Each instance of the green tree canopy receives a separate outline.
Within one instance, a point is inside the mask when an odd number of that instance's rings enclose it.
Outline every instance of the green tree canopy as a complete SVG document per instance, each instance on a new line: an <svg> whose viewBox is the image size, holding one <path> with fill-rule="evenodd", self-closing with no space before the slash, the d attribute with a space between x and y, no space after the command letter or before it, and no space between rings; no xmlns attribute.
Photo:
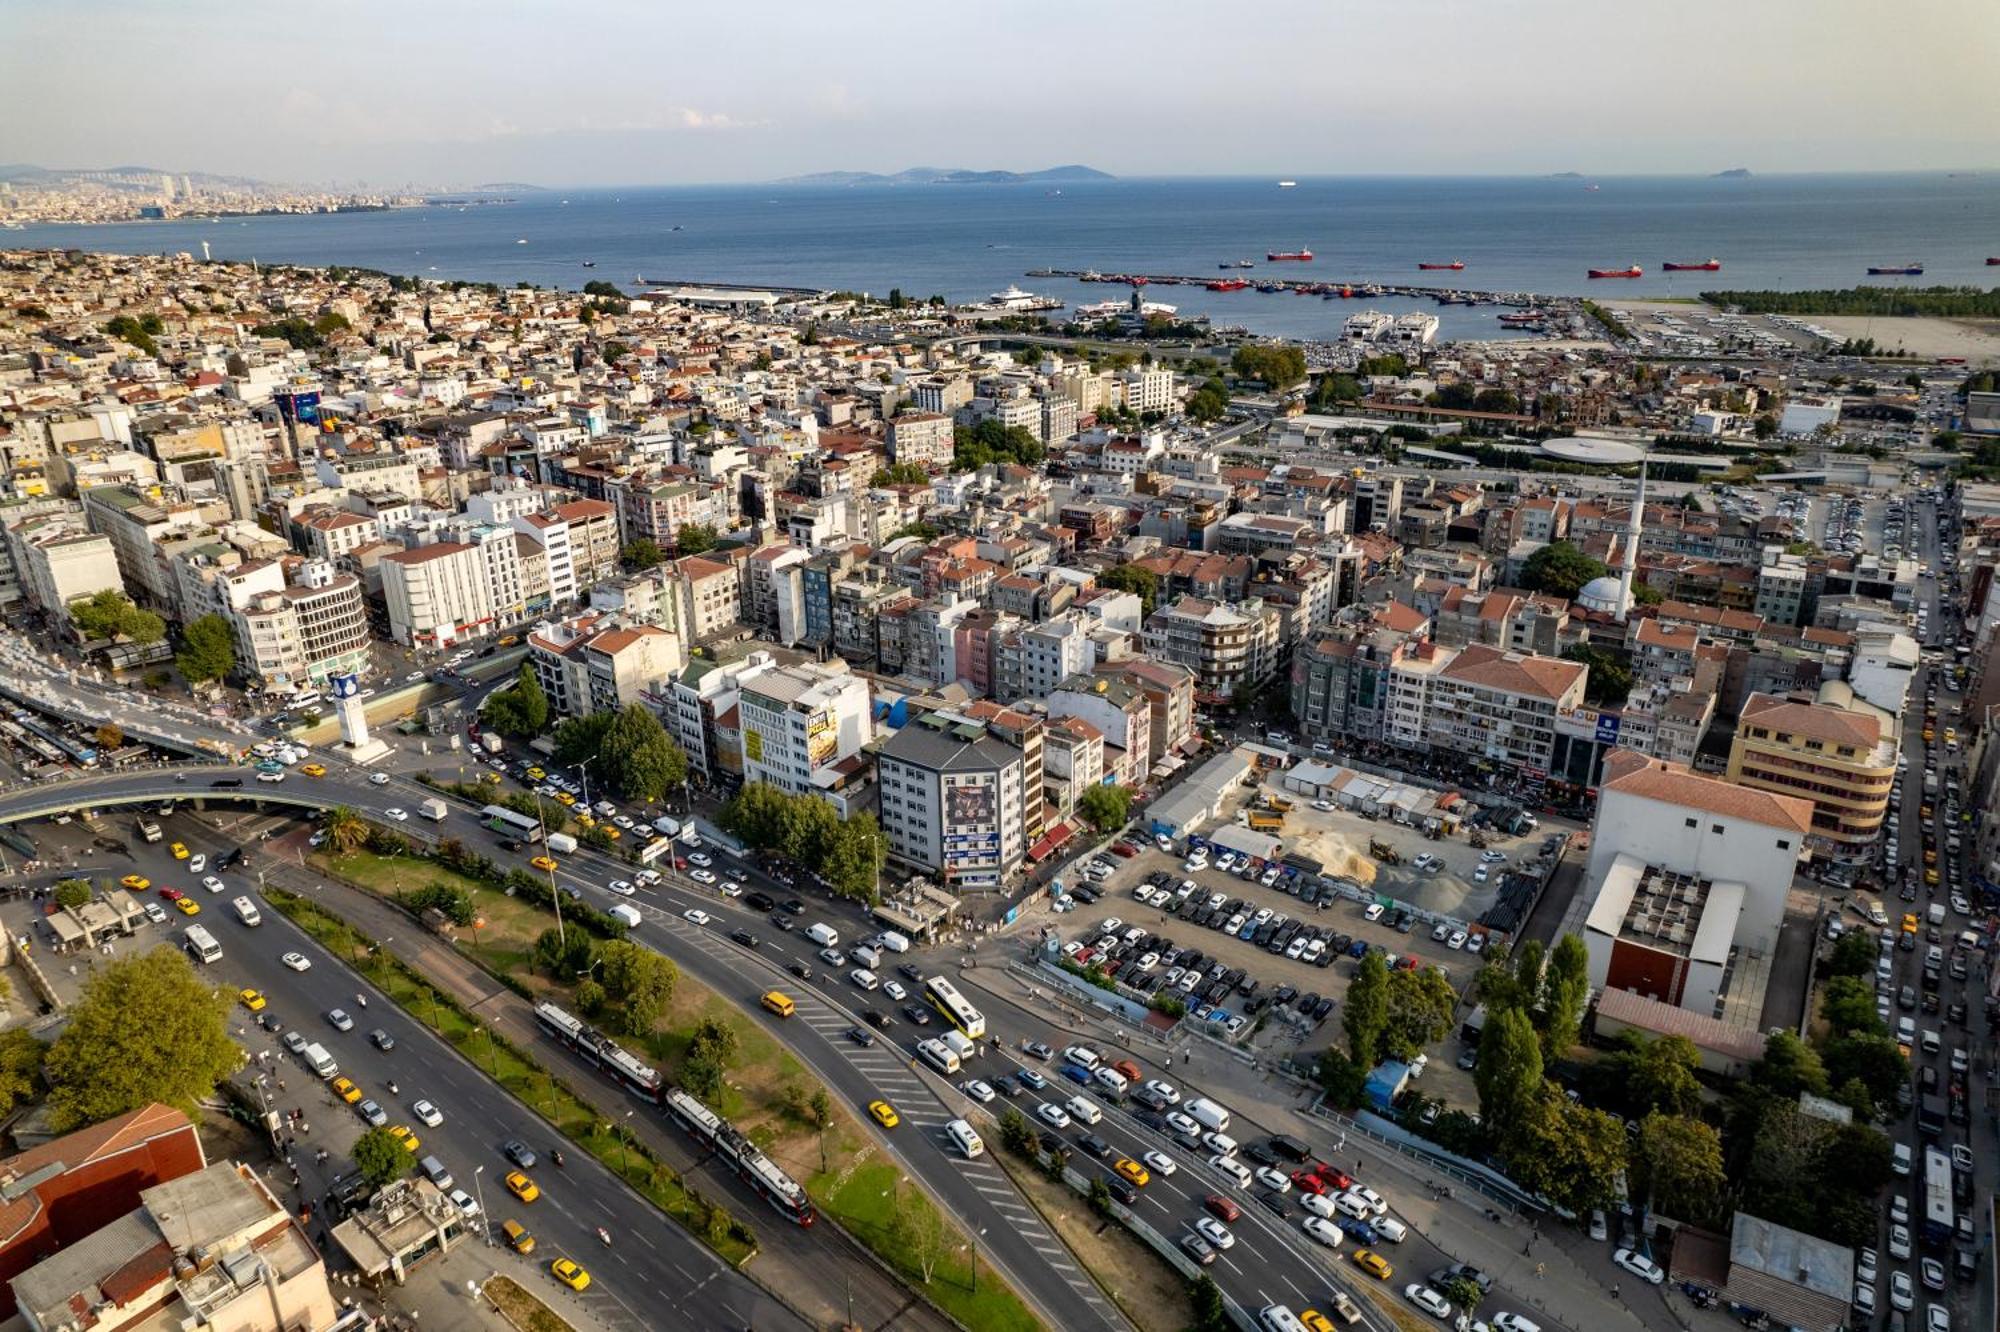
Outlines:
<svg viewBox="0 0 2000 1332"><path fill-rule="evenodd" d="M704 1018L698 1024L683 1055L679 1080L700 1099L711 1100L720 1093L726 1073L738 1055L739 1039L734 1027L716 1018Z"/></svg>
<svg viewBox="0 0 2000 1332"><path fill-rule="evenodd" d="M1853 975L1836 975L1827 981L1821 991L1820 1014L1835 1035L1840 1036L1855 1032L1881 1034L1884 1029L1878 1014L1874 990L1868 981ZM1848 938L1858 937L1866 939L1866 935L1849 935Z"/></svg>
<svg viewBox="0 0 2000 1332"><path fill-rule="evenodd" d="M866 814L843 822L828 802L815 795L790 795L764 783L749 783L725 805L718 818L723 829L755 849L774 851L794 862L814 868L841 894L869 902L875 901L877 876L886 857L886 843L873 816Z"/></svg>
<svg viewBox="0 0 2000 1332"><path fill-rule="evenodd" d="M1900 1090L1911 1078L1909 1063L1896 1041L1878 1029L1871 1031L1855 1031L1827 1040L1821 1052L1828 1083L1837 1086L1852 1081L1859 1082L1877 1105L1894 1105Z"/></svg>
<svg viewBox="0 0 2000 1332"><path fill-rule="evenodd" d="M1386 962L1381 953L1371 949L1362 959L1349 989L1343 1017L1343 1023L1351 1059L1364 1070L1372 1069L1380 1060L1389 1029L1389 974Z"/></svg>
<svg viewBox="0 0 2000 1332"><path fill-rule="evenodd" d="M1134 594L1140 597L1142 616L1149 616L1155 608L1159 581L1153 572L1139 565L1127 563L1115 567L1096 576L1099 585Z"/></svg>
<svg viewBox="0 0 2000 1332"><path fill-rule="evenodd" d="M1617 654L1589 643L1580 641L1571 645L1561 653L1564 659L1586 665L1589 672L1585 686L1585 698L1588 703L1601 707L1618 707L1624 704L1630 693L1634 679L1632 670Z"/></svg>
<svg viewBox="0 0 2000 1332"><path fill-rule="evenodd" d="M206 614L188 623L182 631L182 643L176 654L176 665L183 677L192 684L225 679L236 666L236 644L230 622L219 614Z"/></svg>
<svg viewBox="0 0 2000 1332"><path fill-rule="evenodd" d="M715 548L719 540L717 530L709 524L690 523L681 525L676 534L676 552L682 556L702 554Z"/></svg>
<svg viewBox="0 0 2000 1332"><path fill-rule="evenodd" d="M72 909L80 907L91 899L94 894L94 888L91 880L87 878L67 878L58 882L54 888L54 899L59 906Z"/></svg>
<svg viewBox="0 0 2000 1332"><path fill-rule="evenodd" d="M487 726L513 738L525 739L539 734L547 726L550 712L548 699L531 665L523 663L512 686L489 695L482 710Z"/></svg>
<svg viewBox="0 0 2000 1332"><path fill-rule="evenodd" d="M0 1033L0 1114L7 1114L33 1096L42 1073L48 1048L25 1028L13 1028Z"/></svg>
<svg viewBox="0 0 2000 1332"><path fill-rule="evenodd" d="M164 623L158 615L137 608L121 589L103 589L88 597L72 603L68 608L70 619L80 634L87 639L110 639L122 637L139 644L158 642L165 635Z"/></svg>
<svg viewBox="0 0 2000 1332"><path fill-rule="evenodd" d="M1516 1006L1490 1010L1477 1047L1475 1074L1482 1122L1496 1126L1511 1123L1527 1113L1544 1084L1544 1067L1539 1039L1526 1014Z"/></svg>
<svg viewBox="0 0 2000 1332"><path fill-rule="evenodd" d="M1580 937L1572 933L1563 935L1549 954L1543 977L1541 1016L1537 1026L1543 1037L1545 1057L1552 1059L1565 1054L1578 1040L1590 989L1588 952Z"/></svg>
<svg viewBox="0 0 2000 1332"><path fill-rule="evenodd" d="M1191 419L1203 423L1211 423L1221 418L1229 409L1230 397L1226 384L1218 377L1212 377L1207 380L1188 397L1185 406L1186 415Z"/></svg>
<svg viewBox="0 0 2000 1332"><path fill-rule="evenodd" d="M228 1036L229 997L198 978L184 954L177 949L157 948L110 962L90 977L48 1055L49 1103L56 1125L64 1131L109 1119L156 1101L193 1113L199 1101L211 1095L217 1083L241 1065L244 1055Z"/></svg>
<svg viewBox="0 0 2000 1332"><path fill-rule="evenodd" d="M1567 541L1554 541L1534 552L1524 564L1521 581L1525 588L1572 600L1586 583L1607 573L1606 566Z"/></svg>
<svg viewBox="0 0 2000 1332"><path fill-rule="evenodd" d="M1720 1137L1714 1128L1698 1119L1655 1112L1643 1118L1632 1164L1636 1178L1628 1182L1650 1200L1653 1207L1675 1218L1700 1222L1713 1217L1720 1204L1727 1183Z"/></svg>
<svg viewBox="0 0 2000 1332"><path fill-rule="evenodd" d="M961 472L977 470L991 463L1008 463L1029 467L1037 466L1046 459L1046 448L1034 434L1023 427L1008 427L990 418L971 427L957 427L954 432L953 470Z"/></svg>
<svg viewBox="0 0 2000 1332"><path fill-rule="evenodd" d="M649 570L663 563L667 557L659 545L650 538L640 537L629 542L621 549L620 558L622 565L629 570Z"/></svg>
<svg viewBox="0 0 2000 1332"><path fill-rule="evenodd" d="M1699 1051L1689 1040L1678 1036L1664 1036L1640 1042L1637 1049L1626 1052L1621 1061L1626 1081L1626 1101L1639 1114L1689 1115L1695 1113L1701 1105L1701 1089L1695 1075L1700 1059Z"/></svg>
<svg viewBox="0 0 2000 1332"><path fill-rule="evenodd" d="M1123 826L1129 818L1132 793L1130 789L1121 785L1100 783L1089 787L1077 801L1077 811L1100 832L1108 832Z"/></svg>
<svg viewBox="0 0 2000 1332"><path fill-rule="evenodd" d="M595 960L596 946L587 931L572 926L562 931L554 927L546 928L537 938L532 951L533 961L537 969L564 983L574 982L590 969Z"/></svg>
<svg viewBox="0 0 2000 1332"><path fill-rule="evenodd" d="M1619 1121L1607 1114L1571 1102L1558 1087L1545 1083L1522 1115L1501 1131L1510 1175L1517 1183L1579 1213L1609 1203L1617 1180L1626 1163L1626 1136Z"/></svg>
<svg viewBox="0 0 2000 1332"><path fill-rule="evenodd" d="M641 1036L650 1033L666 1012L678 981L678 970L670 959L650 948L622 940L604 943L600 951L602 962L599 975L620 1035Z"/></svg>
<svg viewBox="0 0 2000 1332"><path fill-rule="evenodd" d="M871 487L885 487L899 485L923 485L929 483L930 477L928 469L916 462L904 462L877 469L870 481Z"/></svg>
<svg viewBox="0 0 2000 1332"><path fill-rule="evenodd" d="M1764 1055L1751 1070L1751 1081L1783 1099L1793 1099L1802 1091L1824 1096L1828 1086L1826 1070L1818 1053L1792 1033L1779 1030L1767 1038Z"/></svg>
<svg viewBox="0 0 2000 1332"><path fill-rule="evenodd" d="M1231 370L1239 379L1260 381L1275 390L1282 390L1304 381L1307 369L1303 349L1291 344L1250 344L1236 348L1231 357Z"/></svg>
<svg viewBox="0 0 2000 1332"><path fill-rule="evenodd" d="M616 714L607 711L569 717L558 723L551 736L555 746L555 760L565 767L591 761L597 757Z"/></svg>
<svg viewBox="0 0 2000 1332"><path fill-rule="evenodd" d="M688 758L651 709L634 702L608 715L595 747L596 774L626 800L650 802L657 800L687 779ZM562 752L562 728L558 727L558 752ZM595 727L580 728L580 735Z"/></svg>
<svg viewBox="0 0 2000 1332"><path fill-rule="evenodd" d="M1390 973L1387 988L1387 1026L1384 1036L1384 1050L1396 1058L1408 1060L1449 1032L1457 997L1446 976L1434 967L1420 967L1416 969L1399 969Z"/></svg>
<svg viewBox="0 0 2000 1332"><path fill-rule="evenodd" d="M355 1142L350 1153L361 1176L372 1189L379 1189L410 1172L417 1159L385 1126L367 1129Z"/></svg>

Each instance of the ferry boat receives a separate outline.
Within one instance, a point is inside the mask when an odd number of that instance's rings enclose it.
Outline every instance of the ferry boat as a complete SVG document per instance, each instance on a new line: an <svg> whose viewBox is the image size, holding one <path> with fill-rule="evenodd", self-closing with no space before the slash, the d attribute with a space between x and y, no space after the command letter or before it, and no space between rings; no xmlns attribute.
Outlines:
<svg viewBox="0 0 2000 1332"><path fill-rule="evenodd" d="M1663 262L1662 267L1663 271L1719 271L1722 266L1720 260L1715 258L1700 262Z"/></svg>
<svg viewBox="0 0 2000 1332"><path fill-rule="evenodd" d="M1466 267L1463 261L1454 260L1447 262L1418 262L1417 269L1424 271L1461 271Z"/></svg>
<svg viewBox="0 0 2000 1332"><path fill-rule="evenodd" d="M1064 302L1054 298L1036 295L1010 283L1009 288L989 294L988 304L995 307L1026 312L1060 309Z"/></svg>
<svg viewBox="0 0 2000 1332"><path fill-rule="evenodd" d="M1299 251L1293 252L1267 252L1267 261L1277 262L1282 261L1311 262L1314 257L1313 252L1308 248L1303 248Z"/></svg>
<svg viewBox="0 0 2000 1332"><path fill-rule="evenodd" d="M1868 275L1886 275L1909 276L1922 275L1925 271L1923 265L1918 263L1908 263L1910 264L1871 266L1866 269Z"/></svg>
<svg viewBox="0 0 2000 1332"><path fill-rule="evenodd" d="M1643 274L1643 269L1639 266L1634 265L1623 269L1591 269L1587 271L1587 277L1591 279L1620 278L1640 278Z"/></svg>

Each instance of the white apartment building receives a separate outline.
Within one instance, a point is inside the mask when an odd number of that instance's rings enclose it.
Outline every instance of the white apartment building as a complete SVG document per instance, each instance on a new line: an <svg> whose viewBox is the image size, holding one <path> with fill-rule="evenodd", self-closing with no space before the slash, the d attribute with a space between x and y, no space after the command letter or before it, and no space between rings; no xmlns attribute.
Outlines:
<svg viewBox="0 0 2000 1332"><path fill-rule="evenodd" d="M526 536L541 548L547 565L550 602L553 606L564 607L575 603L580 591L578 563L568 522L550 513L531 513L513 519L512 524L516 531Z"/></svg>
<svg viewBox="0 0 2000 1332"><path fill-rule="evenodd" d="M944 468L950 464L954 451L954 429L951 417L936 412L906 411L889 421L887 439L891 460L897 464L912 463L931 468Z"/></svg>
<svg viewBox="0 0 2000 1332"><path fill-rule="evenodd" d="M46 612L57 626L68 627L67 606L99 591L124 587L113 544L107 536L85 530L73 516L59 514L27 519L6 529L6 541L22 594L30 606Z"/></svg>
<svg viewBox="0 0 2000 1332"><path fill-rule="evenodd" d="M1233 605L1184 595L1172 604L1159 607L1145 622L1144 641L1147 656L1185 667L1194 674L1197 694L1211 701L1226 700L1239 685L1257 686L1269 677L1277 664L1281 628L1276 611L1257 598Z"/></svg>
<svg viewBox="0 0 2000 1332"><path fill-rule="evenodd" d="M1118 377L1125 407L1136 413L1153 411L1166 412L1172 410L1176 404L1174 371L1167 369L1132 368L1121 372Z"/></svg>
<svg viewBox="0 0 2000 1332"><path fill-rule="evenodd" d="M726 773L740 776L742 760L740 744L724 745L718 736L720 718L733 717L737 720L727 728L733 738L740 724L739 698L742 685L776 666L770 653L755 650L740 661L725 664L699 657L688 662L668 687L671 706L663 712L663 721L689 757L691 767L712 781Z"/></svg>
<svg viewBox="0 0 2000 1332"><path fill-rule="evenodd" d="M290 584L233 597L226 615L234 628L244 667L257 673L265 689L278 691L323 688L331 676L358 672L367 665L372 638L361 579L321 559L300 564Z"/></svg>
<svg viewBox="0 0 2000 1332"><path fill-rule="evenodd" d="M379 560L392 637L398 642L421 648L447 648L487 630L494 618L486 559L480 547L460 542L440 542L410 550L386 554Z"/></svg>
<svg viewBox="0 0 2000 1332"><path fill-rule="evenodd" d="M1558 716L1582 705L1589 668L1564 659L1518 653L1476 644L1457 650L1430 679L1424 729L1426 745L1507 765L1534 779L1547 776L1553 754ZM1392 675L1403 668L1400 662L1392 667Z"/></svg>
<svg viewBox="0 0 2000 1332"><path fill-rule="evenodd" d="M691 641L700 642L718 637L739 625L742 615L740 585L736 569L731 564L691 555L676 562L675 586L681 605L681 625Z"/></svg>
<svg viewBox="0 0 2000 1332"><path fill-rule="evenodd" d="M317 559L337 559L360 547L381 539L381 526L376 517L346 510L322 507L308 510L293 521L295 537L303 553Z"/></svg>
<svg viewBox="0 0 2000 1332"><path fill-rule="evenodd" d="M615 710L665 694L670 680L687 664L678 636L656 626L619 624L606 615L585 613L528 634L529 659L553 709L565 715L576 716Z"/></svg>
<svg viewBox="0 0 2000 1332"><path fill-rule="evenodd" d="M1024 764L1022 751L992 736L983 725L953 714L925 713L892 734L877 754L881 823L892 859L938 876L945 889L996 888L1020 868L1027 845L1023 810Z"/></svg>
<svg viewBox="0 0 2000 1332"><path fill-rule="evenodd" d="M792 794L806 794L832 786L836 766L858 753L873 735L868 682L843 670L801 665L775 667L742 682L738 701L744 782L762 781Z"/></svg>

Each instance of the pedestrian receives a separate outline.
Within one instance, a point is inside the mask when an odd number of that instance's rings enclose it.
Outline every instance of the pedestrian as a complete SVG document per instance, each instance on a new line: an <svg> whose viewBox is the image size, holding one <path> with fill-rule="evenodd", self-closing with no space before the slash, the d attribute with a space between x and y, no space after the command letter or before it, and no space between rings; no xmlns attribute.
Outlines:
<svg viewBox="0 0 2000 1332"><path fill-rule="evenodd" d="M1537 1263L1534 1272L1535 1277L1539 1279L1543 1278L1545 1274L1545 1264ZM1614 1298L1616 1298L1617 1288L1614 1284L1612 1292Z"/></svg>

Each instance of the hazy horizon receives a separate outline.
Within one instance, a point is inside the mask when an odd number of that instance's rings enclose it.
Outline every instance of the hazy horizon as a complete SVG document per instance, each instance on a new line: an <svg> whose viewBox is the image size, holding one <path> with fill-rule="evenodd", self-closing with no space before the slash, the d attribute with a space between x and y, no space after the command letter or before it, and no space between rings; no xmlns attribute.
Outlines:
<svg viewBox="0 0 2000 1332"><path fill-rule="evenodd" d="M277 11L232 0L76 0L0 13L0 160L74 169L131 164L295 183L387 189L510 181L563 189L754 183L823 171L895 172L918 165L1023 171L1080 162L1122 177L1705 176L1740 165L1759 175L1989 170L2000 161L2000 6L1965 0L1889 9L1872 0L1689 0L1676 7L1607 7L1587 1L1352 0L1323 10L1253 1L1222 14L1193 0L1166 0L1147 8L1021 0L1000 13L882 0L866 14L772 0L754 16L603 0L585 23L555 5L369 1Z"/></svg>

